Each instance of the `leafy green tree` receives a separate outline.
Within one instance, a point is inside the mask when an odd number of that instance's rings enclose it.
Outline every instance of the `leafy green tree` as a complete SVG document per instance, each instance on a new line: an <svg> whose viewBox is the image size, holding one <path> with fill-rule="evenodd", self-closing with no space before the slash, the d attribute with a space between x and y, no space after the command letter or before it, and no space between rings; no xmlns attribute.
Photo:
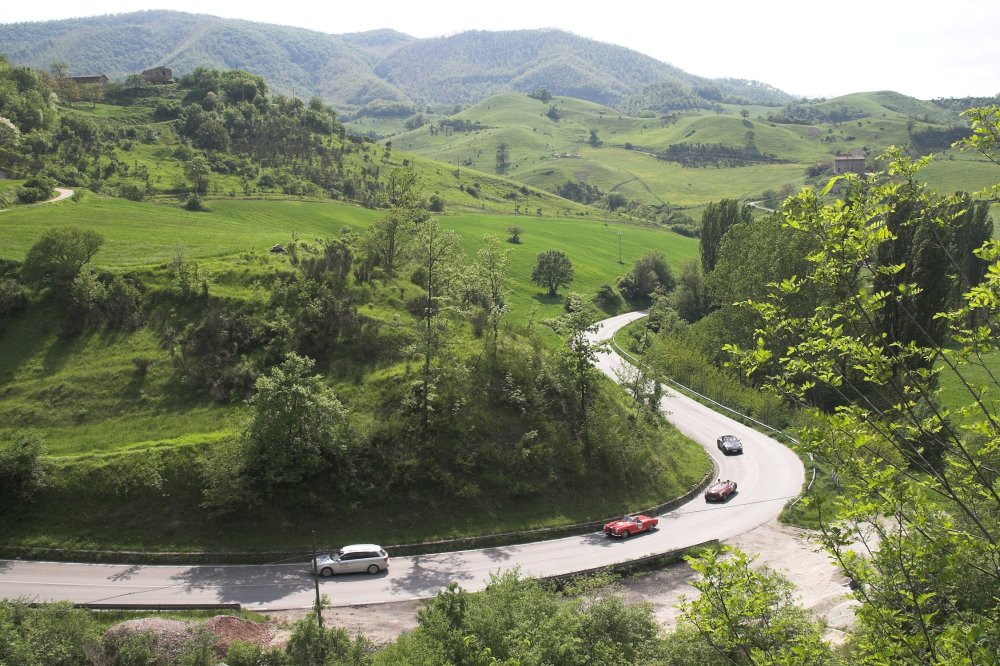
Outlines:
<svg viewBox="0 0 1000 666"><path fill-rule="evenodd" d="M486 314L488 327L491 333L489 341L494 352L498 339L500 326L509 309L510 279L508 275L509 258L512 250L503 248L500 241L495 235L485 234L473 268L474 281L483 293L483 307Z"/></svg>
<svg viewBox="0 0 1000 666"><path fill-rule="evenodd" d="M824 544L858 585L858 626L853 642L855 663L993 664L1000 651L1000 632L994 615L1000 592L1000 564L994 556L1000 539L1000 493L995 486L1000 416L988 393L1000 390L992 374L982 384L968 375L986 356L997 354L1000 307L1000 244L992 239L974 252L990 265L983 281L966 290L961 308L940 310L933 316L948 323L944 345L933 331L920 331L916 337L892 339L885 335L882 312L890 301L914 322L922 319L912 298L920 291L912 264L920 250L888 265L877 259L898 237L889 229L896 211L908 211L908 221L940 232L951 227L961 199L939 197L917 183L924 161L905 158L897 151L889 151L887 173L834 179L823 193L806 190L785 202L787 225L816 239L810 272L776 285L765 299L752 303L762 320L756 344L748 349L731 348L746 371L753 373L766 364L775 390L807 405L816 387L824 387L841 398L835 413L814 412L817 425L800 434L805 448L837 468L843 491L834 511L837 521L823 524ZM994 150L1000 116L998 111L972 113L974 133L966 148ZM804 287L838 295L803 313L788 305ZM962 389L944 404L936 386L939 373L951 373ZM762 341L790 330L798 341L775 354ZM850 184L843 200L827 204L821 197L840 179ZM905 275L910 275L891 292L875 287L881 277ZM959 263L950 259L937 272L958 272ZM864 558L849 546L860 541L872 556Z"/></svg>
<svg viewBox="0 0 1000 666"><path fill-rule="evenodd" d="M209 187L211 174L211 168L208 162L204 157L197 155L185 163L184 169L185 175L191 183L194 193L199 194L203 194L207 192Z"/></svg>
<svg viewBox="0 0 1000 666"><path fill-rule="evenodd" d="M959 211L952 217L954 226L953 232L954 242L951 252L959 267L952 297L953 304L960 305L962 300L962 294L975 285L979 284L986 275L988 263L974 253L993 237L994 223L989 211L990 206L988 201L975 201L966 192L958 195L957 207Z"/></svg>
<svg viewBox="0 0 1000 666"><path fill-rule="evenodd" d="M367 639L360 635L353 640L342 627L324 627L318 621L314 613L296 622L293 626L286 650L288 666L366 666L372 663L373 646Z"/></svg>
<svg viewBox="0 0 1000 666"><path fill-rule="evenodd" d="M436 219L432 218L420 225L413 247L413 260L416 267L415 280L424 290L422 309L422 326L423 369L419 390L419 407L422 425L426 432L429 423L431 386L433 382L432 365L441 345L442 337L441 324L445 306L451 294L451 289L459 267L462 251L460 238L455 231L442 229Z"/></svg>
<svg viewBox="0 0 1000 666"><path fill-rule="evenodd" d="M103 243L103 239L96 231L75 227L55 227L44 232L42 236L29 250L22 266L22 278L26 283L37 287L68 288L85 264L89 262Z"/></svg>
<svg viewBox="0 0 1000 666"><path fill-rule="evenodd" d="M717 203L713 202L709 203L703 213L701 223L700 250L702 273L708 275L715 269L719 248L726 233L733 225L742 222L746 223L752 220L751 208L747 205L741 205L736 199L723 199Z"/></svg>
<svg viewBox="0 0 1000 666"><path fill-rule="evenodd" d="M671 304L681 318L688 322L693 323L704 317L708 312L710 303L705 284L698 263L694 261L689 261L682 264L676 288L671 295Z"/></svg>
<svg viewBox="0 0 1000 666"><path fill-rule="evenodd" d="M943 219L943 211L935 210L936 202L927 207L920 206L924 199L913 189L921 187L912 180L900 186L898 195L886 197L886 204L892 208L884 216L886 230L892 235L875 248L875 274L872 279L872 290L894 295L886 299L876 315L879 326L889 342L905 344L918 341L936 345L941 344L945 328L944 320L936 316L946 307L953 293L954 273L943 272L941 268L949 263L950 235L948 226L934 221Z"/></svg>
<svg viewBox="0 0 1000 666"><path fill-rule="evenodd" d="M700 557L686 558L698 576L691 585L700 593L695 599L681 599L679 630L667 640L666 652L674 657L667 663L693 666L710 662L751 666L770 664L831 665L837 663L828 645L823 642L819 624L809 618L808 612L794 604L794 586L780 574L767 567L751 567L755 559L732 547L725 547L720 551L710 550Z"/></svg>
<svg viewBox="0 0 1000 666"><path fill-rule="evenodd" d="M531 275L531 282L541 287L548 288L548 296L556 296L558 288L569 284L574 278L574 269L568 257L561 250L548 250L539 254Z"/></svg>
<svg viewBox="0 0 1000 666"><path fill-rule="evenodd" d="M420 198L419 183L416 172L411 168L397 168L389 171L378 197L379 204L394 209L414 209L419 207Z"/></svg>
<svg viewBox="0 0 1000 666"><path fill-rule="evenodd" d="M674 276L666 259L662 252L651 250L638 259L631 270L620 282L620 289L625 296L630 299L648 299L652 293L658 289L668 294L675 288Z"/></svg>
<svg viewBox="0 0 1000 666"><path fill-rule="evenodd" d="M602 145L603 141L599 138L597 129L591 128L588 142L593 147L598 147Z"/></svg>
<svg viewBox="0 0 1000 666"><path fill-rule="evenodd" d="M495 158L496 164L496 171L499 173L505 173L509 167L509 147L507 143L502 142L497 145Z"/></svg>
<svg viewBox="0 0 1000 666"><path fill-rule="evenodd" d="M518 225L507 225L506 231L509 237L508 240L510 243L517 244L521 243L520 236L523 232L523 229Z"/></svg>
<svg viewBox="0 0 1000 666"><path fill-rule="evenodd" d="M20 131L14 123L4 116L0 115L0 147L15 147L20 141Z"/></svg>
<svg viewBox="0 0 1000 666"><path fill-rule="evenodd" d="M410 211L404 208L395 207L391 209L371 224L362 238L362 242L370 257L384 270L386 275L391 277L396 275L400 265L409 252L412 243L415 224Z"/></svg>
<svg viewBox="0 0 1000 666"><path fill-rule="evenodd" d="M312 374L314 362L293 352L288 354L283 363L256 380L256 392L249 402L250 417L242 432L242 439L247 471L250 479L271 488L296 484L309 477L344 463L346 439L346 410L320 376ZM347 470L337 469L342 475Z"/></svg>
<svg viewBox="0 0 1000 666"><path fill-rule="evenodd" d="M7 507L20 505L30 502L38 492L47 485L48 475L43 458L45 448L39 435L32 433L19 433L14 440L0 449L0 497L3 501L2 505Z"/></svg>
<svg viewBox="0 0 1000 666"><path fill-rule="evenodd" d="M604 345L596 342L591 338L598 328L594 323L596 317L592 307L576 295L570 295L568 304L570 311L559 319L560 328L566 332L567 342L563 357L564 366L577 395L578 421L585 447L585 456L590 460L594 449L586 431L589 408L595 396L595 383L599 375L595 367L598 354L604 349Z"/></svg>
<svg viewBox="0 0 1000 666"><path fill-rule="evenodd" d="M24 184L17 189L17 199L19 203L24 204L36 203L48 200L54 195L55 181L47 176L37 175L26 180Z"/></svg>
<svg viewBox="0 0 1000 666"><path fill-rule="evenodd" d="M363 237L362 243L371 258L391 277L395 276L402 262L410 251L416 225L427 220L428 215L419 205L419 194L417 177L413 169L391 169L378 196L379 203L390 209L370 226Z"/></svg>

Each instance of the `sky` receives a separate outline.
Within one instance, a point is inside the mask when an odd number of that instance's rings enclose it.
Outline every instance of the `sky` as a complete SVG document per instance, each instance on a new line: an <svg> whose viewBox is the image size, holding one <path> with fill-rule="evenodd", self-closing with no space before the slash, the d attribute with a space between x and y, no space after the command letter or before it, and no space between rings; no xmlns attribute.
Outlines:
<svg viewBox="0 0 1000 666"><path fill-rule="evenodd" d="M283 0L271 3L236 0L49 0L45 2L6 2L0 13L0 23L40 21L131 12L146 9L165 9L301 27L333 34L389 28L420 38L445 36L469 30L502 30L554 28L635 50L699 76L740 78L762 81L797 96L832 97L854 92L892 90L921 99L1000 95L1000 3L996 0L952 0L932 3L928 0L768 0L758 2L727 0L635 0L628 2L505 0L498 2L435 0L383 0L365 1Z"/></svg>

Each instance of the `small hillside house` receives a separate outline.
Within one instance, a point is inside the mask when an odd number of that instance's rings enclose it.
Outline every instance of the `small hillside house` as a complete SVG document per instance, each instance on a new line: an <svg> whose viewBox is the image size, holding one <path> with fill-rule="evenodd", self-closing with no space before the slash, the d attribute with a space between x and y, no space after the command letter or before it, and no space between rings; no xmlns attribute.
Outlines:
<svg viewBox="0 0 1000 666"><path fill-rule="evenodd" d="M852 173L862 175L865 173L866 160L863 155L838 155L834 157L834 172L837 174Z"/></svg>
<svg viewBox="0 0 1000 666"><path fill-rule="evenodd" d="M161 66L145 70L140 74L145 82L153 85L168 84L174 81L171 68Z"/></svg>

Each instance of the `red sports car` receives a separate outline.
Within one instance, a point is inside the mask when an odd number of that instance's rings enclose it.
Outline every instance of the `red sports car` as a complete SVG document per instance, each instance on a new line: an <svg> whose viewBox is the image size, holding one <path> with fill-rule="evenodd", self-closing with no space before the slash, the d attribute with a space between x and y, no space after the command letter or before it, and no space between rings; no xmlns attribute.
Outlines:
<svg viewBox="0 0 1000 666"><path fill-rule="evenodd" d="M715 501L726 502L737 490L737 482L726 479L725 481L719 480L705 491L705 499L710 502Z"/></svg>
<svg viewBox="0 0 1000 666"><path fill-rule="evenodd" d="M608 536L612 536L626 538L634 534L648 531L656 527L659 519L643 515L626 515L619 519L607 523L604 527L604 533Z"/></svg>

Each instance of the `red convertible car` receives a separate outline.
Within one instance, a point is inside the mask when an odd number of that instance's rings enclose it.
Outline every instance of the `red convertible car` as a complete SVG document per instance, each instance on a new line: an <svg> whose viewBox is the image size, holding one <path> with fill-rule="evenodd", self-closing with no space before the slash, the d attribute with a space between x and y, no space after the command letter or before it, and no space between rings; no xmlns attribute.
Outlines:
<svg viewBox="0 0 1000 666"><path fill-rule="evenodd" d="M612 536L626 538L634 534L651 530L657 526L658 522L657 518L641 515L626 515L619 519L607 523L604 527L604 533L608 536Z"/></svg>
<svg viewBox="0 0 1000 666"><path fill-rule="evenodd" d="M723 502L728 500L737 490L737 483L728 479L724 481L720 479L706 490L704 495L707 502L718 501Z"/></svg>

